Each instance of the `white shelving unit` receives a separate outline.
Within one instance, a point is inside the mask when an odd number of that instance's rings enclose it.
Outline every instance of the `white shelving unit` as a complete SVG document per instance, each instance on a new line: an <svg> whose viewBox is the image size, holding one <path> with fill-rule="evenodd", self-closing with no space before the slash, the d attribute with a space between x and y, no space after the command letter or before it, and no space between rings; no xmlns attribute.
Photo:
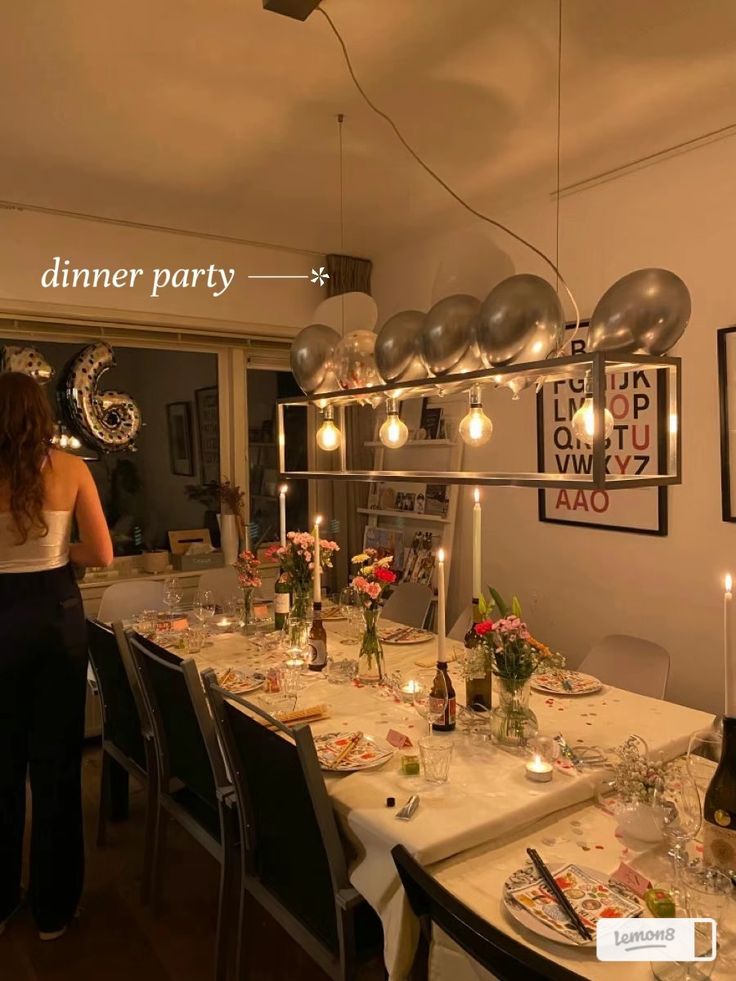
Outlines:
<svg viewBox="0 0 736 981"><path fill-rule="evenodd" d="M411 439L399 449L388 449L378 440L367 441L365 445L374 449L374 468L378 471L388 469L413 470L421 467L420 458L426 458L426 468L438 471L436 480L426 482L444 484L442 472L461 470L464 445L460 437L455 438ZM454 533L460 487L455 484L447 484L448 512L446 517L409 511L385 509L359 508L359 513L368 515L368 526L407 528L409 539L404 544L409 546L412 533L420 530L431 531L435 551L441 547L446 551L445 576L446 590L451 578ZM430 406L442 408L445 432L457 434L458 424L467 407L467 399L461 396L431 399ZM398 483L397 490L401 492L402 484Z"/></svg>

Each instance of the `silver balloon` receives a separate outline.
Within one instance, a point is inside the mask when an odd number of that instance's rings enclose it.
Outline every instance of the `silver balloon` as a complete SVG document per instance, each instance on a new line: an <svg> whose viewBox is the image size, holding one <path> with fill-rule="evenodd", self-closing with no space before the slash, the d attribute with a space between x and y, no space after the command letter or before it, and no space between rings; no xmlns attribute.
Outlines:
<svg viewBox="0 0 736 981"><path fill-rule="evenodd" d="M442 299L435 304L426 315L421 336L421 354L425 365L431 374L438 375L470 371L481 366L475 335L475 319L480 308L480 300L467 294L456 294Z"/></svg>
<svg viewBox="0 0 736 981"><path fill-rule="evenodd" d="M386 382L419 380L428 376L428 372L421 358L420 350L421 336L425 317L424 313L414 310L407 310L398 313L388 319L378 331L375 346L375 360L378 371Z"/></svg>
<svg viewBox="0 0 736 981"><path fill-rule="evenodd" d="M340 387L347 390L379 386L384 383L377 368L374 352L376 344L376 335L372 331L358 330L348 334L335 346L334 357L335 369Z"/></svg>
<svg viewBox="0 0 736 981"><path fill-rule="evenodd" d="M478 321L478 343L484 364L488 367L516 362L528 362L546 359L561 345L564 333L564 316L560 301L553 287L545 280L533 274L518 274L504 280L491 290L482 305Z"/></svg>
<svg viewBox="0 0 736 981"><path fill-rule="evenodd" d="M652 355L664 355L678 341L688 324L691 312L691 299L686 285L676 274L664 269L648 268L634 271L621 278L606 291L597 304L591 319L586 345L588 351L608 351L616 353L644 353Z"/></svg>
<svg viewBox="0 0 736 981"><path fill-rule="evenodd" d="M130 451L135 449L134 443L142 425L140 409L130 395L113 391L98 392L98 388L102 375L115 364L113 349L107 343L101 342L86 347L67 364L64 370L58 394L66 420L71 428L76 431L86 444L106 452Z"/></svg>
<svg viewBox="0 0 736 981"><path fill-rule="evenodd" d="M0 372L19 372L27 375L41 385L45 385L54 376L54 369L37 349L31 346L6 345L0 348Z"/></svg>
<svg viewBox="0 0 736 981"><path fill-rule="evenodd" d="M333 354L335 348L341 337L336 330L323 324L313 324L304 328L294 339L291 346L290 359L292 372L301 389L307 394L312 394L337 390L338 386L334 370Z"/></svg>

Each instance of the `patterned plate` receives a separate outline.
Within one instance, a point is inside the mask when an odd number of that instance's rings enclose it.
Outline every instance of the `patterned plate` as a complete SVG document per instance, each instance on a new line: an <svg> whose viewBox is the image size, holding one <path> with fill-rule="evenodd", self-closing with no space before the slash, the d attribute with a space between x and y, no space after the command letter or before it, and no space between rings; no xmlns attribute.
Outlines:
<svg viewBox="0 0 736 981"><path fill-rule="evenodd" d="M384 643L402 645L408 645L424 643L433 639L435 635L428 631L422 629L406 626L398 625L393 627L388 627L379 631L380 640Z"/></svg>
<svg viewBox="0 0 736 981"><path fill-rule="evenodd" d="M369 735L363 734L360 740L335 767L334 762L355 734L354 732L333 732L315 736L314 741L321 767L324 771L339 773L349 773L380 766L393 756L394 750L386 741L373 738Z"/></svg>
<svg viewBox="0 0 736 981"><path fill-rule="evenodd" d="M591 694L600 691L603 686L601 681L593 676L575 671L561 671L544 673L532 675L531 687L535 690L545 693L570 696Z"/></svg>
<svg viewBox="0 0 736 981"><path fill-rule="evenodd" d="M259 672L248 673L234 669L228 669L217 674L218 685L227 691L236 694L244 694L256 690L264 685L265 675Z"/></svg>

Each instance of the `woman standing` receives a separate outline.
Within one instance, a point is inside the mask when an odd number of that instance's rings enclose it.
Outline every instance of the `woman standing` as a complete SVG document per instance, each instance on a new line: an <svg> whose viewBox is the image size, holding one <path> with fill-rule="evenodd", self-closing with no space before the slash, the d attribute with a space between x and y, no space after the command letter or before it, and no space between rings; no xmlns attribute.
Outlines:
<svg viewBox="0 0 736 981"><path fill-rule="evenodd" d="M19 904L27 774L31 780L32 824L28 893L30 905L42 939L61 937L75 913L82 891L84 864L81 795L81 755L84 726L87 654L84 611L71 565L108 565L112 560L112 546L96 487L88 468L80 459L51 448L54 420L44 391L28 376L13 372L0 374L0 933ZM75 518L81 541L70 546L70 530Z"/></svg>

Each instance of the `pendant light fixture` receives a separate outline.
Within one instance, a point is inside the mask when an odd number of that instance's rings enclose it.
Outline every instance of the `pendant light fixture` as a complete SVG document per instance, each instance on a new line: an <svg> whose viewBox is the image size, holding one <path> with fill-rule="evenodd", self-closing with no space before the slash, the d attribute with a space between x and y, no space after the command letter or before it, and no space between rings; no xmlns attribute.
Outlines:
<svg viewBox="0 0 736 981"><path fill-rule="evenodd" d="M386 403L386 419L381 426L379 430L379 438L382 444L388 448L400 448L407 442L409 435L409 431L407 425L400 417L398 413L398 401L394 398L387 398Z"/></svg>
<svg viewBox="0 0 736 981"><path fill-rule="evenodd" d="M464 442L470 446L477 447L485 445L491 438L493 431L493 423L483 410L480 389L479 385L472 385L469 394L469 412L464 416L459 425L459 433Z"/></svg>
<svg viewBox="0 0 736 981"><path fill-rule="evenodd" d="M571 421L571 427L576 438L588 445L592 445L596 434L596 424L591 386L591 374L587 371L585 382L585 398L579 409L575 412ZM608 408L604 406L604 439L608 439L613 431L614 421L613 415Z"/></svg>
<svg viewBox="0 0 736 981"><path fill-rule="evenodd" d="M342 434L340 430L334 422L334 410L332 406L327 406L323 411L323 421L316 434L316 440L318 445L322 450L330 452L339 448L342 441Z"/></svg>

